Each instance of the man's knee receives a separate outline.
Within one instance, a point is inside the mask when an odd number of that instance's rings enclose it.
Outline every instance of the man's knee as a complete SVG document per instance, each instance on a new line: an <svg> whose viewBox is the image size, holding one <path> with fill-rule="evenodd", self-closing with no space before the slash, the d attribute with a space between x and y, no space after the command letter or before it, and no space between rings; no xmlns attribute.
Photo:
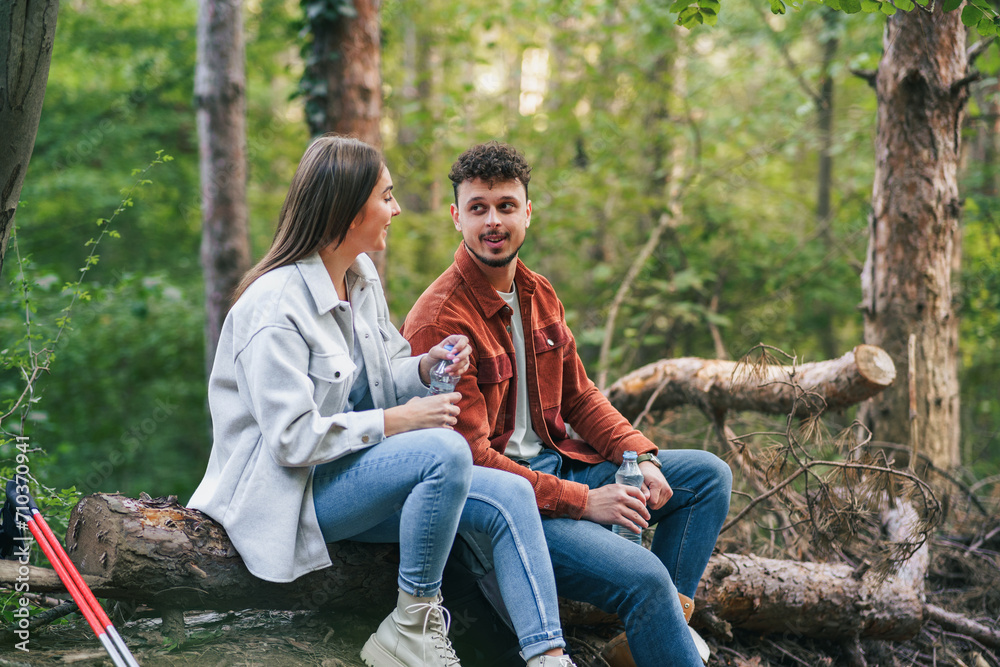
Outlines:
<svg viewBox="0 0 1000 667"><path fill-rule="evenodd" d="M648 597L652 599L667 599L671 596L676 596L677 591L668 571L662 562L650 553L651 558L639 558L632 561L627 572L622 574L622 582L625 589L632 595L639 594L643 597Z"/></svg>

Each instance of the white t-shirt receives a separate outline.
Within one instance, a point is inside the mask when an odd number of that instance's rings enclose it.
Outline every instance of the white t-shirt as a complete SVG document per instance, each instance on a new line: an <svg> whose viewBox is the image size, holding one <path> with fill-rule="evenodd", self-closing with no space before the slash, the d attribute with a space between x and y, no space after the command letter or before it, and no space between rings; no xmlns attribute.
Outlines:
<svg viewBox="0 0 1000 667"><path fill-rule="evenodd" d="M542 450L542 439L534 430L531 423L526 382L526 371L524 333L517 294L515 285L514 291L507 293L498 291L498 295L513 309L510 329L515 355L517 383L514 431L507 444L504 453L508 457L519 460L528 460L538 455Z"/></svg>

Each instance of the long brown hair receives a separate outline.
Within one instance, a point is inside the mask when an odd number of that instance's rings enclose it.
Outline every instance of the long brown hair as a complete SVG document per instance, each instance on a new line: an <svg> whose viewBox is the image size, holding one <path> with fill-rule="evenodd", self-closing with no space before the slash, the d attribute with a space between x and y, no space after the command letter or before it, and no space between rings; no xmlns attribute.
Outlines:
<svg viewBox="0 0 1000 667"><path fill-rule="evenodd" d="M234 292L234 303L255 280L270 270L293 263L333 243L340 244L345 239L351 224L367 202L384 166L383 158L377 149L358 139L336 135L324 135L311 143L300 161L283 204L274 238L266 255L244 275Z"/></svg>

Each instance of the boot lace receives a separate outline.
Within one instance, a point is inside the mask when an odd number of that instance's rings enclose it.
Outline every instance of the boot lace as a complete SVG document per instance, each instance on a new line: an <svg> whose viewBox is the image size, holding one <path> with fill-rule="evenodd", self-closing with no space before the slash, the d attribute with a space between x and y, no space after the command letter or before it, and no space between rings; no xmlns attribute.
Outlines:
<svg viewBox="0 0 1000 667"><path fill-rule="evenodd" d="M428 603L417 603L409 605L404 609L407 613L415 615L419 612L426 612L422 632L426 635L430 626L434 648L437 649L444 665L460 667L460 662L448 637L451 619L449 611L438 600ZM421 658L426 662L426 644ZM431 622L432 616L436 618Z"/></svg>

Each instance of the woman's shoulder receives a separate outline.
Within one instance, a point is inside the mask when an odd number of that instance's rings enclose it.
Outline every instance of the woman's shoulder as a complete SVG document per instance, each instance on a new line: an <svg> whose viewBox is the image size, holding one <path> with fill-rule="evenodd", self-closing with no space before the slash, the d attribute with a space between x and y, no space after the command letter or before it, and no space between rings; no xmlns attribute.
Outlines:
<svg viewBox="0 0 1000 667"><path fill-rule="evenodd" d="M256 330L269 325L278 325L288 320L288 314L308 307L308 292L296 266L292 264L273 269L262 275L249 285L231 309L230 314L241 331Z"/></svg>

